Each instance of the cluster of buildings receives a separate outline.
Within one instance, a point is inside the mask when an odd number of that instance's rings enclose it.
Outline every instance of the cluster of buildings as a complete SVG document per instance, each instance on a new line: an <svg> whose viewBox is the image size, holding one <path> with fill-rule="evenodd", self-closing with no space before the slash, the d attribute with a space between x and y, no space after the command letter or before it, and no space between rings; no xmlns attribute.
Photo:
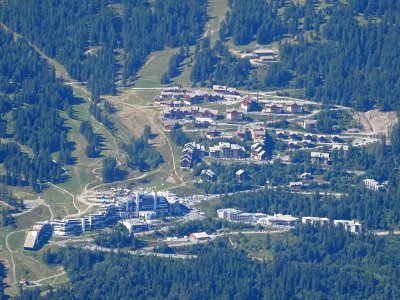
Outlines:
<svg viewBox="0 0 400 300"><path fill-rule="evenodd" d="M166 193L162 193L143 191L117 190L110 192L106 192L98 193L94 201L101 203L96 212L80 218L69 218L57 219L43 223L38 223L45 232L59 236L64 236L78 234L87 231L104 228L121 220L136 218L141 218L147 220L151 220L162 214L169 215L174 215L181 214L184 209L176 198ZM36 234L30 233L27 238L31 239ZM42 236L39 232L36 236ZM37 230L34 231L42 232Z"/></svg>
<svg viewBox="0 0 400 300"><path fill-rule="evenodd" d="M286 102L281 104L275 103L271 103L265 104L263 111L264 113L279 114L287 113L294 114L300 114L304 113L304 106L295 102Z"/></svg>
<svg viewBox="0 0 400 300"><path fill-rule="evenodd" d="M194 120L200 123L205 122L213 123L216 119L218 115L218 110L216 110L205 108L201 108L197 106L191 106L189 107L168 107L163 110L163 117L164 121L175 120L180 120L187 119Z"/></svg>
<svg viewBox="0 0 400 300"><path fill-rule="evenodd" d="M181 155L180 163L181 169L186 170L192 168L194 160L203 156L205 152L205 147L201 145L194 143L195 142L191 142L186 144L185 144L182 150Z"/></svg>
<svg viewBox="0 0 400 300"><path fill-rule="evenodd" d="M236 209L230 208L217 210L218 218L230 221L236 222L240 222L252 224L258 224L275 227L294 227L300 222L299 218L289 215L280 214L268 215L261 213L246 213ZM336 226L342 226L348 231L352 233L360 233L362 230L362 225L358 222L354 220L333 220L333 224ZM329 224L330 220L326 218L308 216L302 218L301 222L305 224L315 225L318 224L322 225Z"/></svg>
<svg viewBox="0 0 400 300"><path fill-rule="evenodd" d="M259 66L264 65L269 63L273 63L277 61L277 52L273 50L269 49L259 49L257 50L244 50L240 52L242 58L243 57L249 57L250 59L250 63L255 66Z"/></svg>
<svg viewBox="0 0 400 300"><path fill-rule="evenodd" d="M176 87L169 87L163 88L159 96L154 98L155 103L161 105L167 105L168 99L181 100L184 104L188 105L201 104L199 103L221 101L221 100L234 98L236 99L242 96L236 88L231 88L226 86L214 85L212 89L195 89Z"/></svg>

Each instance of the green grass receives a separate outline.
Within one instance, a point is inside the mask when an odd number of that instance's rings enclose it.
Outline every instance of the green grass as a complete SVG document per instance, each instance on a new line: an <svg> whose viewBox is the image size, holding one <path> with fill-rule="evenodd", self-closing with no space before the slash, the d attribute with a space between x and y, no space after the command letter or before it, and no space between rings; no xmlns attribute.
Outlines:
<svg viewBox="0 0 400 300"><path fill-rule="evenodd" d="M16 265L16 271L17 279L24 278L32 281L37 280L60 273L60 271L57 271L55 267L51 268L40 260L31 256L27 255L24 253L13 253L14 258Z"/></svg>
<svg viewBox="0 0 400 300"><path fill-rule="evenodd" d="M197 206L204 212L207 217L215 217L217 216L216 211L219 206L220 208L222 204L220 199L218 198L216 199L208 200L200 202Z"/></svg>
<svg viewBox="0 0 400 300"><path fill-rule="evenodd" d="M160 80L164 72L166 72L168 69L169 60L171 56L179 51L179 48L168 48L161 51L156 51L151 54L148 58L145 64L137 74L137 79L135 82L135 87L150 88L158 87L162 87Z"/></svg>
<svg viewBox="0 0 400 300"><path fill-rule="evenodd" d="M13 251L19 251L23 249L24 242L27 234L27 232L23 231L18 231L9 235L8 240L10 249Z"/></svg>
<svg viewBox="0 0 400 300"><path fill-rule="evenodd" d="M50 219L50 213L48 207L41 205L24 214L16 217L17 227L17 228L22 229L28 229L32 227L36 222L41 221L45 221Z"/></svg>

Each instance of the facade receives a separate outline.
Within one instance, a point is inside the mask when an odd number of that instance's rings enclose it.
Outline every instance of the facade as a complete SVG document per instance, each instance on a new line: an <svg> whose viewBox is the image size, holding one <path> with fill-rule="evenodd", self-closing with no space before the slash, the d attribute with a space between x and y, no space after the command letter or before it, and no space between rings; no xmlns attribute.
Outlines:
<svg viewBox="0 0 400 300"><path fill-rule="evenodd" d="M145 231L149 229L149 225L147 223L134 219L128 219L121 222L128 230L130 235L131 234L137 232Z"/></svg>
<svg viewBox="0 0 400 300"><path fill-rule="evenodd" d="M215 177L215 176L214 172L210 169L206 169L208 170L202 170L200 176L201 180L204 182L210 182L214 181Z"/></svg>
<svg viewBox="0 0 400 300"><path fill-rule="evenodd" d="M268 215L261 213L245 213L235 209L229 208L225 208L227 209L221 209L217 210L218 218L230 221L237 222L249 223L253 224L258 222L261 219L266 217Z"/></svg>
<svg viewBox="0 0 400 300"><path fill-rule="evenodd" d="M363 182L364 186L368 189L370 189L374 191L384 191L385 189L385 187L376 180L372 179L364 179Z"/></svg>
<svg viewBox="0 0 400 300"><path fill-rule="evenodd" d="M290 113L296 114L300 114L303 113L304 109L305 108L301 105L298 105L295 101L294 103L286 104L286 111Z"/></svg>
<svg viewBox="0 0 400 300"><path fill-rule="evenodd" d="M263 144L265 139L265 128L260 126L255 126L251 128L250 129L251 135L254 142L259 142Z"/></svg>
<svg viewBox="0 0 400 300"><path fill-rule="evenodd" d="M281 227L279 226L288 227L293 227L298 224L299 220L299 218L290 215L276 214L272 216L268 216L265 218L261 218L258 222L261 224Z"/></svg>
<svg viewBox="0 0 400 300"><path fill-rule="evenodd" d="M253 108L255 104L254 100L250 97L244 97L242 101L241 102L240 107L242 111L248 112L252 111Z"/></svg>
<svg viewBox="0 0 400 300"><path fill-rule="evenodd" d="M317 121L315 120L303 120L303 128L306 130L311 130L316 128L316 125Z"/></svg>
<svg viewBox="0 0 400 300"><path fill-rule="evenodd" d="M223 142L221 142L216 146L210 147L209 151L210 157L214 158L223 159L239 159L244 158L246 153L244 147L240 146L241 145L227 143Z"/></svg>
<svg viewBox="0 0 400 300"><path fill-rule="evenodd" d="M50 238L52 234L52 228L49 222L41 222L37 223L33 226L31 231L29 231L26 237L24 244L24 250L31 250L33 251L38 249L42 247Z"/></svg>
<svg viewBox="0 0 400 300"><path fill-rule="evenodd" d="M329 220L330 221L328 218L314 217L308 216L310 217L303 217L302 219L302 223L307 224L314 225L318 224L323 225L329 224Z"/></svg>
<svg viewBox="0 0 400 300"><path fill-rule="evenodd" d="M283 105L271 104L266 104L264 107L264 112L267 113L272 113L279 114L283 113Z"/></svg>
<svg viewBox="0 0 400 300"><path fill-rule="evenodd" d="M194 160L197 158L202 157L204 154L204 147L199 144L193 143L195 142L192 142L185 144L182 150L181 154L180 165L182 170L186 170L192 168Z"/></svg>
<svg viewBox="0 0 400 300"><path fill-rule="evenodd" d="M237 138L245 139L247 135L247 128L244 126L238 126L238 127L235 134Z"/></svg>
<svg viewBox="0 0 400 300"><path fill-rule="evenodd" d="M227 109L226 112L226 119L227 119L231 121L242 121L243 119L243 112L235 109Z"/></svg>
<svg viewBox="0 0 400 300"><path fill-rule="evenodd" d="M358 233L362 232L362 225L354 220L334 220L334 225L337 226L343 226L345 230L349 231L349 232L358 234Z"/></svg>
<svg viewBox="0 0 400 300"><path fill-rule="evenodd" d="M329 161L330 155L329 157L329 153L317 152L311 152L311 163L318 164L322 164L327 165Z"/></svg>
<svg viewBox="0 0 400 300"><path fill-rule="evenodd" d="M264 145L258 142L257 142L251 146L251 157L257 160L265 160L267 157L266 152L264 149Z"/></svg>

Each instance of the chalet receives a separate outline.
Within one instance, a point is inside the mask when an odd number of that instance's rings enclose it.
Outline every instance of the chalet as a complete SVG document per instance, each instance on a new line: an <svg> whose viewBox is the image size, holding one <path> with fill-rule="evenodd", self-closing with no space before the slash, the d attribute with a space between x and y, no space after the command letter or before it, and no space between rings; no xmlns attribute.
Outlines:
<svg viewBox="0 0 400 300"><path fill-rule="evenodd" d="M226 119L227 119L231 121L242 121L243 119L243 112L235 109L227 109L226 112Z"/></svg>
<svg viewBox="0 0 400 300"><path fill-rule="evenodd" d="M286 104L286 108L285 106L287 112L295 114L299 114L303 113L304 109L305 108L301 105L299 105L296 102L292 103Z"/></svg>
<svg viewBox="0 0 400 300"><path fill-rule="evenodd" d="M240 107L240 108L246 112L251 112L254 107L256 103L255 102L251 97L244 97L241 102Z"/></svg>
<svg viewBox="0 0 400 300"><path fill-rule="evenodd" d="M210 182L214 181L215 177L215 173L212 170L208 169L206 170L202 170L200 176L202 182Z"/></svg>
<svg viewBox="0 0 400 300"><path fill-rule="evenodd" d="M329 157L329 153L317 152L311 152L311 163L318 164L322 164L327 165L329 161L330 155Z"/></svg>
<svg viewBox="0 0 400 300"><path fill-rule="evenodd" d="M242 169L238 170L235 174L236 181L237 179L239 182L243 181L243 180L245 177L245 171Z"/></svg>
<svg viewBox="0 0 400 300"><path fill-rule="evenodd" d="M316 128L316 125L317 121L315 120L303 120L303 124L302 125L305 130L311 130Z"/></svg>
<svg viewBox="0 0 400 300"><path fill-rule="evenodd" d="M265 139L265 128L260 126L255 126L250 129L251 135L254 142L259 142L263 143Z"/></svg>
<svg viewBox="0 0 400 300"><path fill-rule="evenodd" d="M216 110L205 108L196 108L196 109L191 112L193 112L193 116L197 119L200 118L214 120L217 118L218 114L218 110Z"/></svg>
<svg viewBox="0 0 400 300"><path fill-rule="evenodd" d="M247 128L244 126L238 126L238 127L235 134L237 138L245 139L247 135Z"/></svg>
<svg viewBox="0 0 400 300"><path fill-rule="evenodd" d="M264 107L264 112L267 113L272 113L279 114L283 113L283 105L270 104L266 104Z"/></svg>

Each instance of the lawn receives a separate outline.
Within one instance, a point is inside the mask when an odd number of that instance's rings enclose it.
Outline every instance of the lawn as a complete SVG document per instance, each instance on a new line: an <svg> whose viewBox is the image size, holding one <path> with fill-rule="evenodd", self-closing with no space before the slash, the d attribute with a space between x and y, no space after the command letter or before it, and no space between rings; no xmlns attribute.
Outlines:
<svg viewBox="0 0 400 300"><path fill-rule="evenodd" d="M8 240L9 246L12 251L19 251L23 249L24 242L27 234L27 232L23 231L18 231L11 233L8 238Z"/></svg>

